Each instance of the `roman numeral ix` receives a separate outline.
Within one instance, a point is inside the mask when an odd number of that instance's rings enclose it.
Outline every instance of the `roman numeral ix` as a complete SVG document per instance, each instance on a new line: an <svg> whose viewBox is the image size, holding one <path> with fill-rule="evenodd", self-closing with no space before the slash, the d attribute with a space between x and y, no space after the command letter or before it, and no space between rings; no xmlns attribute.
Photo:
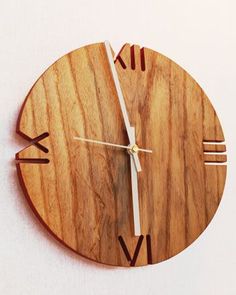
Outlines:
<svg viewBox="0 0 236 295"><path fill-rule="evenodd" d="M137 243L133 256L132 258L131 255L122 236L120 236L119 235L118 240L122 249L127 260L130 264L130 266L135 266L142 244L145 236L141 235L138 240ZM151 241L151 237L150 235L146 235L146 244L147 258L147 262L148 264L152 264L152 258Z"/></svg>
<svg viewBox="0 0 236 295"><path fill-rule="evenodd" d="M28 136L24 135L24 139L25 137L30 143L31 144L26 147L27 148L33 145L37 147L37 148L45 153L47 153L49 152L47 148L40 143L39 142L45 138L47 138L49 135L48 131L44 133L34 138L33 139ZM45 158L21 158L20 159L19 154L21 151L17 153L15 158L18 164L19 163L23 163L38 164L45 164L49 163L49 159ZM22 152L24 150L23 148Z"/></svg>

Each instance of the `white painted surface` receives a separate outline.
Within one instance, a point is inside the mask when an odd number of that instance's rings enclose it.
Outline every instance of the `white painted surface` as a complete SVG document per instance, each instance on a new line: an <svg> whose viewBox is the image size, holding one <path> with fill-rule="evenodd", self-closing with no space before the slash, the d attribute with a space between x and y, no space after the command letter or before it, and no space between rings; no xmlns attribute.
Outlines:
<svg viewBox="0 0 236 295"><path fill-rule="evenodd" d="M135 236L139 236L143 233L142 232L140 221L139 199L138 180L138 175L137 168L135 165L134 158L132 158L133 154L130 154L130 163L131 183L132 201L133 221L134 234ZM130 145L133 146L136 144L135 141L135 127L130 127Z"/></svg>
<svg viewBox="0 0 236 295"><path fill-rule="evenodd" d="M30 0L2 0L0 12L0 161L0 294L7 295L81 294L85 295L148 294L173 295L236 295L235 271L236 267L236 237L235 233L236 201L236 131L236 81L236 23L235 18L236 4L235 0L171 0L122 0L118 1L110 0L75 0L71 1L49 0L34 1ZM115 51L119 50L123 43L127 42L139 44L156 50L168 56L184 67L200 84L211 99L218 113L225 131L229 161L227 183L222 203L212 223L200 238L186 250L169 261L156 265L140 268L128 269L105 267L90 262L70 252L56 242L42 227L33 215L23 197L16 175L13 158L15 153L24 146L25 141L15 135L16 118L25 95L38 77L52 62L69 51L87 44L106 40L110 41Z"/></svg>

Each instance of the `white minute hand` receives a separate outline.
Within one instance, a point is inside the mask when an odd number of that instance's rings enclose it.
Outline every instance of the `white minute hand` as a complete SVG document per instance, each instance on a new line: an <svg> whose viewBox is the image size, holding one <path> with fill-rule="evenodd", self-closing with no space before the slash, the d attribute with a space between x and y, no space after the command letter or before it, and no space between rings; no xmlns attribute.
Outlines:
<svg viewBox="0 0 236 295"><path fill-rule="evenodd" d="M113 78L117 93L121 109L125 125L129 141L130 145L131 144L133 143L132 138L132 128L129 121L128 116L128 115L124 99L120 85L119 81L114 62L111 50L110 45L108 41L106 41L104 42L105 46L107 55L111 70ZM138 155L135 153L136 154L132 154L132 156L137 172L139 172L141 171L141 167Z"/></svg>

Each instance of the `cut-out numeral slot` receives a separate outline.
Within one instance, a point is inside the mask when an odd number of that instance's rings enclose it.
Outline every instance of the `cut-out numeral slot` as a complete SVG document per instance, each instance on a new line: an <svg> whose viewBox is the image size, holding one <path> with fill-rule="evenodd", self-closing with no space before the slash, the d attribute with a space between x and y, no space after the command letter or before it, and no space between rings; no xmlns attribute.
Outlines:
<svg viewBox="0 0 236 295"><path fill-rule="evenodd" d="M41 150L46 153L48 153L48 149L46 147L39 143L39 141L40 141L49 136L49 133L47 132L45 132L40 135L34 138L30 138L30 137L24 134L23 135L24 138L30 142L30 145L28 146L34 145Z"/></svg>
<svg viewBox="0 0 236 295"><path fill-rule="evenodd" d="M38 158L16 158L17 162L18 163L22 163L37 164L47 164L49 163L49 159L43 158L44 159Z"/></svg>
<svg viewBox="0 0 236 295"><path fill-rule="evenodd" d="M140 49L140 54L141 68L142 71L145 71L146 67L145 62L145 56L144 47Z"/></svg>
<svg viewBox="0 0 236 295"><path fill-rule="evenodd" d="M219 165L220 163L224 163L227 162L227 155L223 153L227 152L226 151L226 145L222 143L224 142L210 141L204 141L203 144L204 158L204 162L207 166L208 164Z"/></svg>
<svg viewBox="0 0 236 295"><path fill-rule="evenodd" d="M118 240L123 251L127 260L130 264L130 266L135 266L142 244L145 236L141 235L138 240L136 246L133 256L132 258L130 254L130 253L122 236L120 236L119 235ZM148 264L152 264L152 258L151 241L151 237L150 235L146 235L146 242L147 260Z"/></svg>
<svg viewBox="0 0 236 295"><path fill-rule="evenodd" d="M28 136L24 135L24 136L30 143L28 146L19 152L17 153L15 158L17 163L21 163L38 164L47 164L49 163L49 159L45 158L20 158L19 153L33 145L37 147L37 148L45 153L48 153L49 151L47 148L40 143L38 142L48 137L50 133L46 132L42 134L34 138L33 139Z"/></svg>
<svg viewBox="0 0 236 295"><path fill-rule="evenodd" d="M117 56L116 60L118 60L123 69L126 69L127 67L120 55L118 56Z"/></svg>
<svg viewBox="0 0 236 295"><path fill-rule="evenodd" d="M134 45L130 46L130 67L132 70L141 69L141 71L145 71L146 67L145 60L145 49L143 48L140 49L138 46ZM121 57L122 51L121 49L121 53L117 55L116 60L119 62L123 69L126 69L127 67L126 63L125 63L123 58Z"/></svg>

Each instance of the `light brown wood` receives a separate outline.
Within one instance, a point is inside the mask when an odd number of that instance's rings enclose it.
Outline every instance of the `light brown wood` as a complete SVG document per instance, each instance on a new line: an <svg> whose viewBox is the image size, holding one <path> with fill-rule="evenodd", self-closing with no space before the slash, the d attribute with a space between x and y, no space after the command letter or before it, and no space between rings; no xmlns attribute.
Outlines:
<svg viewBox="0 0 236 295"><path fill-rule="evenodd" d="M226 152L226 146L222 144L207 144L205 143L203 148L205 152Z"/></svg>
<svg viewBox="0 0 236 295"><path fill-rule="evenodd" d="M139 199L142 237L133 237L133 225L129 155L124 150L73 140L74 136L127 145L128 140L104 45L102 42L81 48L66 55L53 64L37 81L27 97L18 120L17 133L35 143L16 154L18 175L25 194L35 213L52 234L64 244L81 255L98 262L118 266L142 265L161 262L177 254L193 242L207 226L215 213L222 196L226 174L226 165L217 165L218 161L226 161L226 156L218 153L226 150L215 143L224 141L224 136L215 111L201 88L183 69L166 57L152 50L126 44L122 49L116 59L116 66L131 123L135 127L138 146L154 150L152 154L139 153L142 169L139 175ZM213 151L213 155L205 154ZM207 165L210 160L212 165Z"/></svg>

